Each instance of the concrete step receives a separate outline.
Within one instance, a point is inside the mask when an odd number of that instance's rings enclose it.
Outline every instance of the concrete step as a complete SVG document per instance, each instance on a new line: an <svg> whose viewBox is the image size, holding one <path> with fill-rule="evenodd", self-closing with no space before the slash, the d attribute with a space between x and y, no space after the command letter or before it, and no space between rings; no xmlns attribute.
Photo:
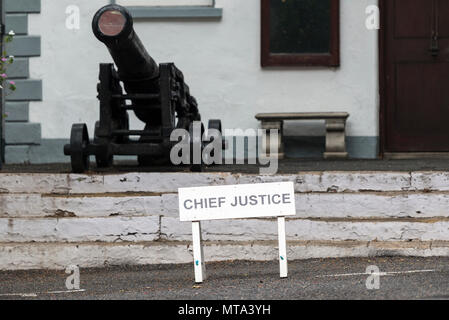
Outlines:
<svg viewBox="0 0 449 320"><path fill-rule="evenodd" d="M72 243L0 243L0 270L54 269L63 270L72 265L77 265L81 268L98 268L114 265L138 265L161 264L192 263L193 257L191 242L173 242L160 241L156 242L122 242L110 243L94 242ZM425 257L434 256L449 256L449 242L436 241L426 242L404 242L322 241L287 241L289 260L350 257L403 256ZM271 261L275 262L278 258L277 241L231 242L213 242L207 241L203 243L206 263L212 261L248 260L257 261Z"/></svg>
<svg viewBox="0 0 449 320"><path fill-rule="evenodd" d="M4 260L5 248L19 248L12 254L19 260L28 258L30 266L59 266L64 255L69 261L77 255L86 266L95 265L103 261L127 261L126 254L137 259L136 263L153 261L164 252L171 257L162 261L183 262L190 259L191 224L179 221L177 192L180 187L294 181L297 215L288 219L286 226L287 238L293 246L288 253L295 258L369 255L383 253L410 255L448 255L449 243L449 172L305 172L296 174L270 176L246 174L216 173L140 173L84 175L66 174L0 174L0 261ZM276 255L262 253L270 243L274 243L271 253L276 249L277 224L275 219L244 219L202 222L203 238L210 244L211 260L224 259L229 255L220 252L235 253L235 259L269 258ZM100 258L82 249L74 249L73 243L97 252L104 250ZM49 252L63 252L46 262ZM13 268L10 262L0 262L0 268ZM436 242L440 247L433 247Z"/></svg>
<svg viewBox="0 0 449 320"><path fill-rule="evenodd" d="M296 193L323 193L336 194L390 192L442 192L449 191L449 172L442 171L390 172L379 171L375 172L353 171L334 172L328 171L326 172L302 172L295 174L261 175L253 174L235 174L226 172L210 173L190 173L186 172L174 173L154 173L146 172L119 174L96 174L92 175L33 173L0 173L0 189L5 193L26 193L79 195L92 194L143 192L152 193L177 193L178 188L199 186L262 183L281 181L294 181Z"/></svg>
<svg viewBox="0 0 449 320"><path fill-rule="evenodd" d="M25 218L59 217L63 213L70 216L81 218L106 217L113 215L128 216L160 216L178 218L178 196L174 193L129 192L125 193L87 194L74 195L10 193L0 194L0 217ZM296 219L333 219L337 220L346 219L368 219L372 220L411 219L415 221L448 218L449 198L449 192L405 192L391 193L378 192L376 193L299 193L295 194L296 204Z"/></svg>
<svg viewBox="0 0 449 320"><path fill-rule="evenodd" d="M126 241L134 242L163 240L176 241L191 241L191 223L179 222L178 218L154 216L122 217L113 215L109 217L99 218L85 218L73 217L62 212L59 217L33 218L0 218L0 242L78 242L101 241L105 242ZM330 219L287 219L286 234L288 239L303 241L428 241L436 240L449 241L449 219L435 219L398 219L394 220L370 219L361 220L353 219L334 220ZM234 241L277 240L277 221L258 219L244 219L242 220L214 221L202 221L203 239L207 241Z"/></svg>

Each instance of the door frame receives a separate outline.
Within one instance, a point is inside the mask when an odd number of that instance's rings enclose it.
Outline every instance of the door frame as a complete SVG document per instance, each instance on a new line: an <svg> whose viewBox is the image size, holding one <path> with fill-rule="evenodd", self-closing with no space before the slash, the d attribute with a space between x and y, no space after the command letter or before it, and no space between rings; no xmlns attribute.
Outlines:
<svg viewBox="0 0 449 320"><path fill-rule="evenodd" d="M379 53L378 51L379 75L379 154L380 158L384 158L386 145L386 122L385 118L386 112L386 65L386 49L387 51L386 42L386 0L378 0L378 2L380 13L380 27L378 31L378 45Z"/></svg>

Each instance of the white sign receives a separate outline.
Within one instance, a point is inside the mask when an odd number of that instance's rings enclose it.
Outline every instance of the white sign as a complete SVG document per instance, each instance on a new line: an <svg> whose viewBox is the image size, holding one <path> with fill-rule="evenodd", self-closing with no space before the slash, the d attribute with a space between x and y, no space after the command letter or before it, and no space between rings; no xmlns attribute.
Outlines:
<svg viewBox="0 0 449 320"><path fill-rule="evenodd" d="M194 261L195 281L200 284L206 278L204 254L202 245L201 228L200 221L207 220L230 219L268 217L278 217L278 232L279 254L280 274L281 278L286 278L288 273L287 266L287 257L285 223L285 216L295 215L296 211L295 209L294 186L293 182L275 183L207 187L185 188L179 188L179 209L181 221L188 221L192 222L193 251Z"/></svg>
<svg viewBox="0 0 449 320"><path fill-rule="evenodd" d="M179 209L181 221L195 221L228 219L289 216L296 214L295 209L294 186L293 182L283 182L279 183L271 183L243 185L221 186L189 188L179 188Z"/></svg>

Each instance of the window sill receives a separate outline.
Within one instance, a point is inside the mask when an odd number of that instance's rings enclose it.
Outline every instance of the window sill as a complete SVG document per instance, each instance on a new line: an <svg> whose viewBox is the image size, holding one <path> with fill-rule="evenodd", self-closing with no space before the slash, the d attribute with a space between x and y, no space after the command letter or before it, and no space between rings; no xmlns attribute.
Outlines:
<svg viewBox="0 0 449 320"><path fill-rule="evenodd" d="M130 6L126 8L129 10L133 17L137 19L142 18L152 19L171 18L196 18L219 19L222 17L223 9L221 8L210 7L200 6L184 6L162 7Z"/></svg>

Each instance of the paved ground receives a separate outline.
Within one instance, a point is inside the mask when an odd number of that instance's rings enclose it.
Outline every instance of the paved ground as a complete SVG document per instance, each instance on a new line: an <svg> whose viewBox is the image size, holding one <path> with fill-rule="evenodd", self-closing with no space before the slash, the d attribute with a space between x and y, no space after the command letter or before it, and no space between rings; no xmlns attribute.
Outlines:
<svg viewBox="0 0 449 320"><path fill-rule="evenodd" d="M289 279L278 279L278 262L244 262L207 263L208 279L200 286L195 285L193 279L193 265L166 265L131 267L110 267L99 269L80 269L80 292L67 292L65 285L67 275L62 271L30 271L0 272L0 299L168 299L231 300L302 299L449 299L449 258L412 258L392 257L390 258L373 258L319 259L289 262ZM380 288L376 290L368 290L366 286L367 279L366 268L371 265L376 265L380 270Z"/></svg>

